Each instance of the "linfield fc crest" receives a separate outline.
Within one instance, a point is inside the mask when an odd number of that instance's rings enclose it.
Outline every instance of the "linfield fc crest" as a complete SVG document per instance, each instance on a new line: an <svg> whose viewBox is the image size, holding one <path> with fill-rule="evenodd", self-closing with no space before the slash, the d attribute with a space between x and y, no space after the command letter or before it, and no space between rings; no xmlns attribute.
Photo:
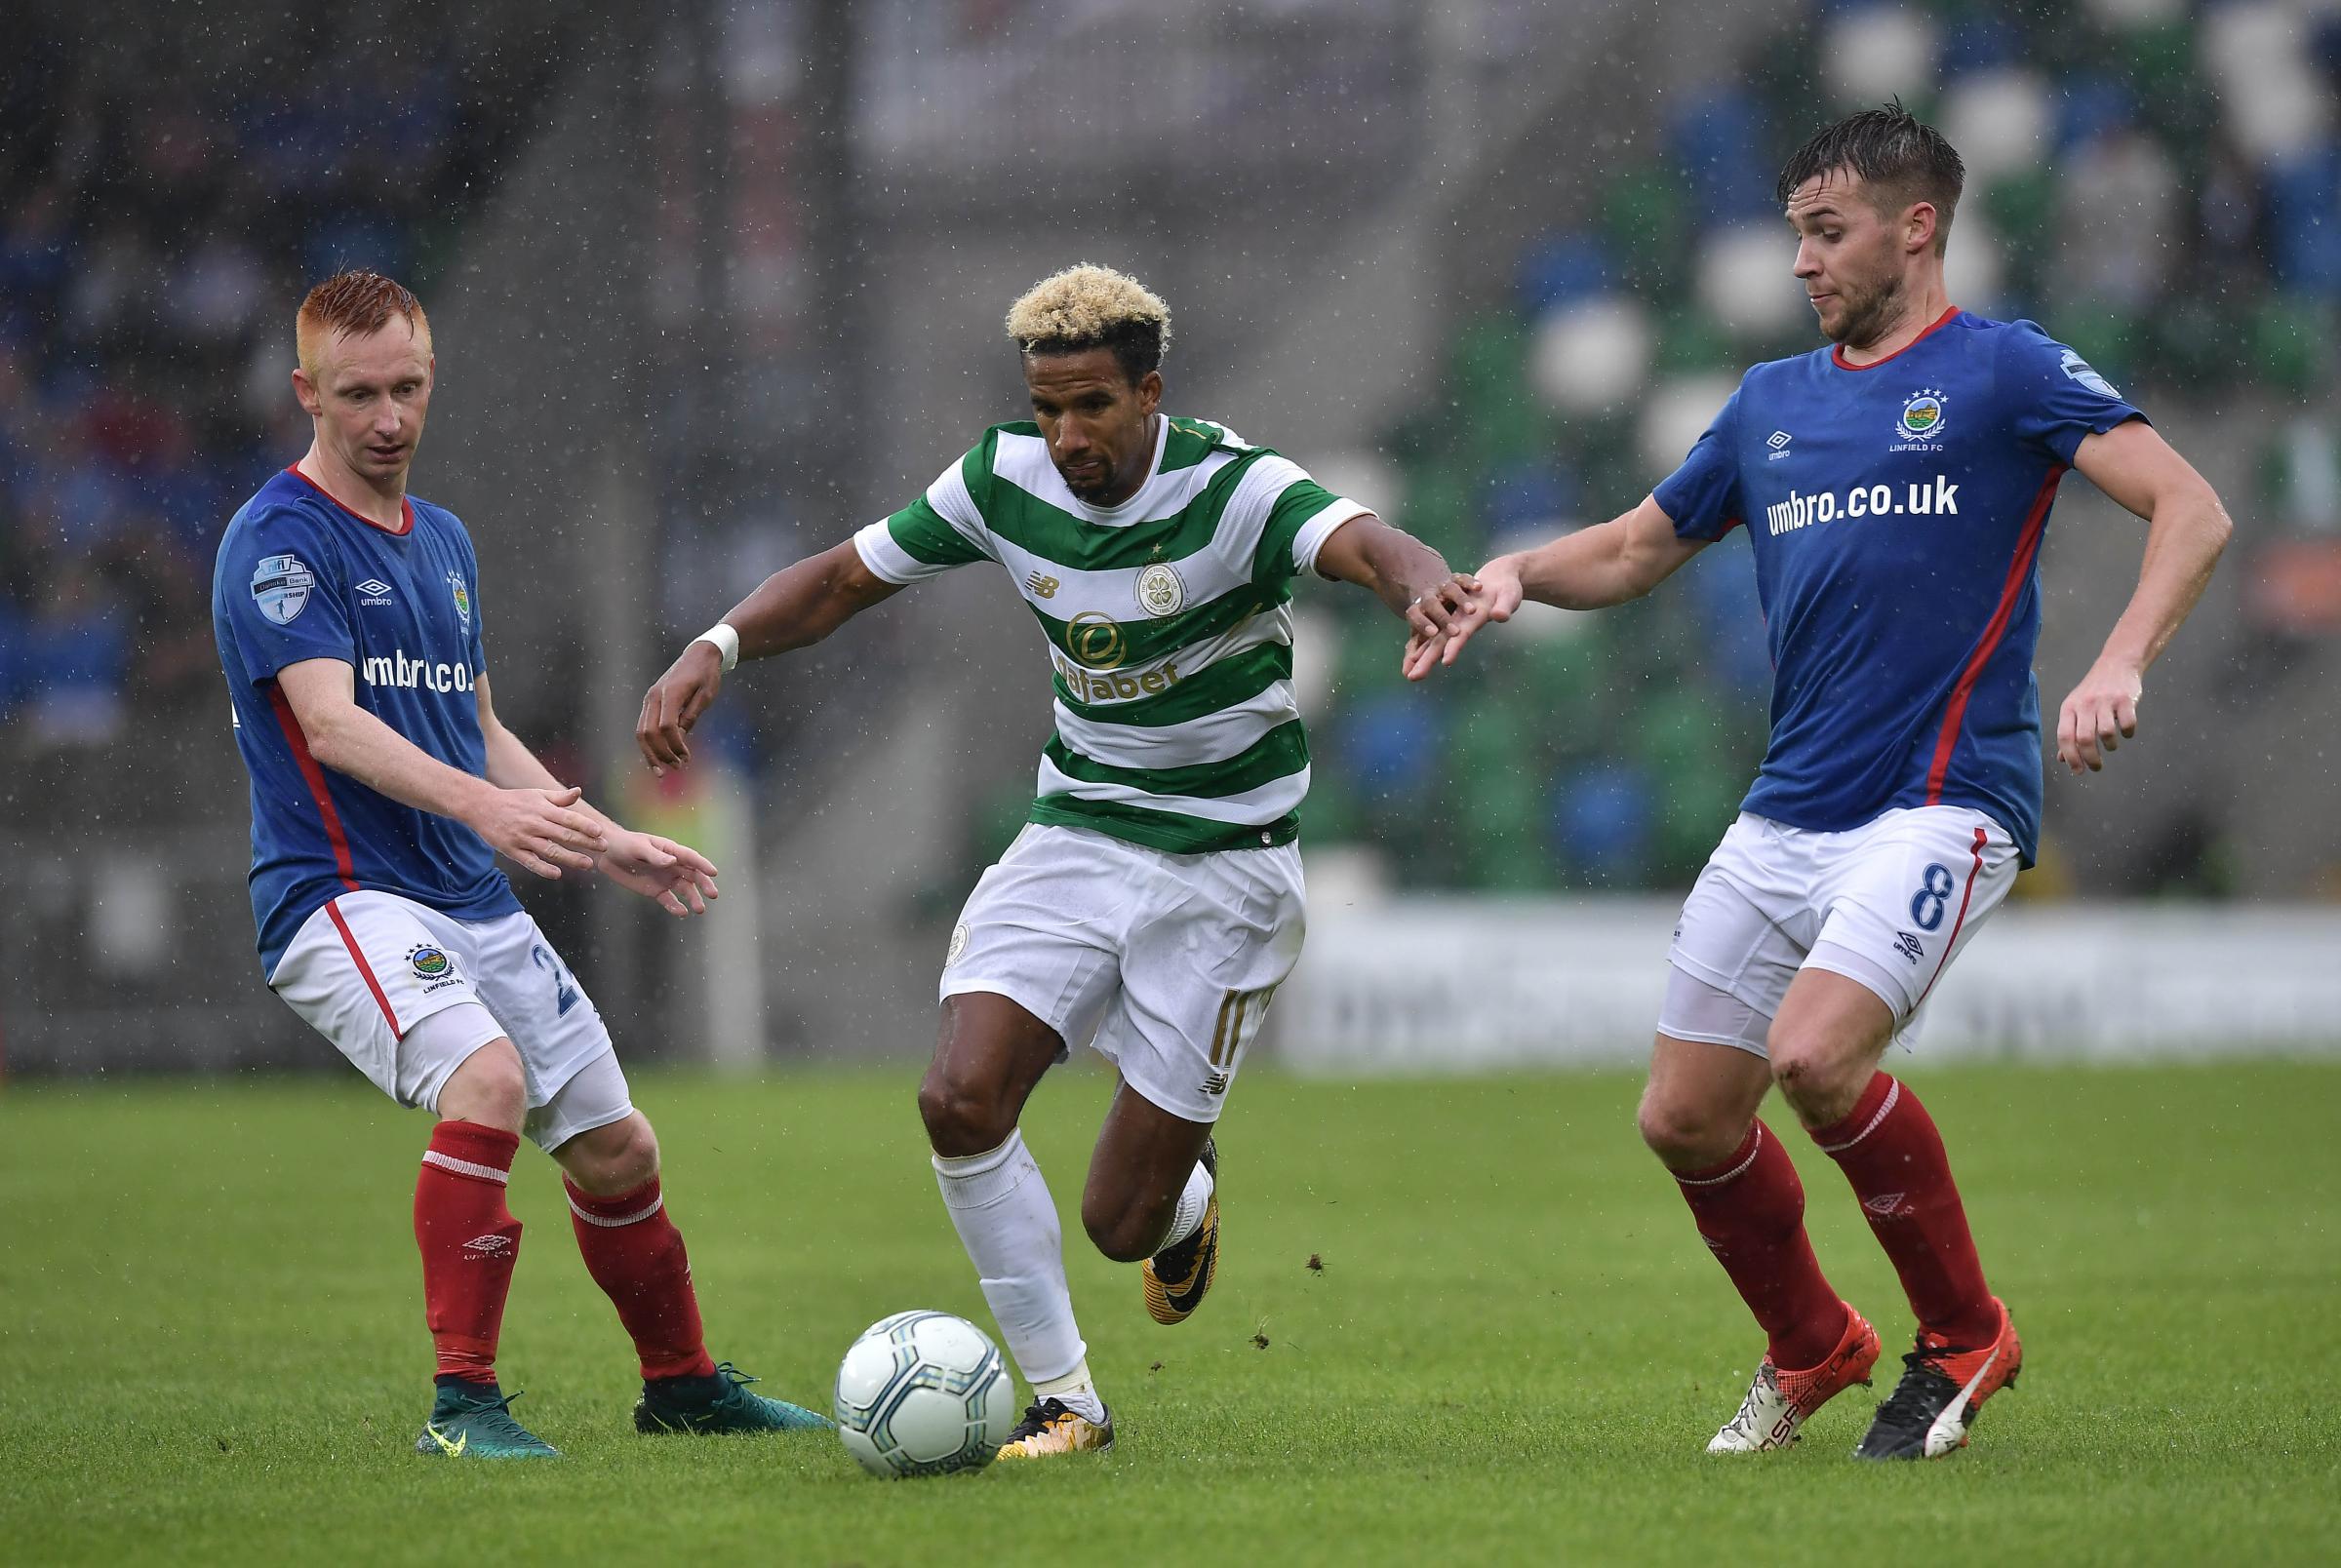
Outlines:
<svg viewBox="0 0 2341 1568"><path fill-rule="evenodd" d="M944 962L946 969L955 963L964 956L970 937L970 928L964 921L955 926L950 936Z"/></svg>
<svg viewBox="0 0 2341 1568"><path fill-rule="evenodd" d="M448 977L453 971L453 962L444 951L434 946L424 944L411 948L406 956L416 979L428 983Z"/></svg>
<svg viewBox="0 0 2341 1568"><path fill-rule="evenodd" d="M1921 389L1906 400L1897 426L1898 433L1908 441L1932 441L1940 438L1946 416L1944 394L1938 389Z"/></svg>
<svg viewBox="0 0 2341 1568"><path fill-rule="evenodd" d="M463 632L467 635L471 628L472 620L472 606L466 585L459 573L450 572L447 577L451 587L453 603L457 613Z"/></svg>
<svg viewBox="0 0 2341 1568"><path fill-rule="evenodd" d="M1146 568L1137 578L1136 595L1141 608L1150 615L1159 618L1174 614L1183 607L1185 600L1185 585L1173 567L1166 563L1157 563Z"/></svg>
<svg viewBox="0 0 2341 1568"><path fill-rule="evenodd" d="M278 625L288 625L303 610L315 585L315 574L294 554L279 554L263 558L257 565L250 585L257 607L266 619Z"/></svg>

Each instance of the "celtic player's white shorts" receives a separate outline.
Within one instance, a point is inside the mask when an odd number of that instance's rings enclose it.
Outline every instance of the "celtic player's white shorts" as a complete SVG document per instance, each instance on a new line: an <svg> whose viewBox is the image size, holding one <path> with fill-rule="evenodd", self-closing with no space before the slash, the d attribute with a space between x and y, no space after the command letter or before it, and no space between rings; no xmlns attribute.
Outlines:
<svg viewBox="0 0 2341 1568"><path fill-rule="evenodd" d="M1803 830L1743 812L1728 830L1685 903L1670 956L1672 970L1657 1031L1674 1039L1731 1045L1765 1056L1768 1027L1799 968L1811 966L1845 975L1879 995L1893 1011L1900 1042L1913 1041L1920 1006L1953 960L2004 898L2018 874L2018 850L2006 831L1985 814L1961 806L1891 809L1859 829L1839 833Z"/></svg>
<svg viewBox="0 0 2341 1568"><path fill-rule="evenodd" d="M317 910L301 926L269 980L271 989L398 1104L435 1109L446 1080L473 1052L499 1037L509 1038L521 1058L528 1088L527 1135L547 1151L633 1110L606 1027L596 1009L531 918L522 912L484 921L465 921L394 894L369 890L343 894Z"/></svg>
<svg viewBox="0 0 2341 1568"><path fill-rule="evenodd" d="M972 893L953 934L940 984L941 997L983 991L1005 996L1052 1027L1069 1046L1089 1042L1117 1066L1125 1082L1153 1105L1190 1121L1215 1122L1248 1045L1257 1037L1272 997L1298 960L1306 924L1301 860L1296 844L1198 854L1169 854L1081 828L1029 824Z"/></svg>

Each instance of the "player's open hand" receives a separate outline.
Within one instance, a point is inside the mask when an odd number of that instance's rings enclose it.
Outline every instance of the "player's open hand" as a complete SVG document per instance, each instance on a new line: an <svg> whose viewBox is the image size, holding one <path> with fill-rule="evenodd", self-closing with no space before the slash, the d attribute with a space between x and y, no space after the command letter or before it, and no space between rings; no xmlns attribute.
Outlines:
<svg viewBox="0 0 2341 1568"><path fill-rule="evenodd" d="M2117 750L2121 740L2134 737L2137 729L2137 708L2142 692L2142 676L2135 666L2124 661L2101 658L2061 705L2058 728L2058 757L2076 774L2103 770L2106 755Z"/></svg>
<svg viewBox="0 0 2341 1568"><path fill-rule="evenodd" d="M1508 621L1524 599L1517 563L1510 557L1498 557L1476 573L1456 573L1453 581L1464 588L1464 598L1445 625L1428 634L1419 626L1409 638L1403 660L1403 672L1409 681L1421 681L1438 668L1453 664L1471 636L1489 621Z"/></svg>
<svg viewBox="0 0 2341 1568"><path fill-rule="evenodd" d="M680 768L690 762L687 734L714 700L722 684L722 659L714 645L694 640L647 692L637 728L637 745L654 772L662 776L668 767Z"/></svg>
<svg viewBox="0 0 2341 1568"><path fill-rule="evenodd" d="M705 913L707 902L718 898L717 867L693 848L657 836L625 829L612 835L599 862L604 873L617 884L651 899L669 913L680 918Z"/></svg>
<svg viewBox="0 0 2341 1568"><path fill-rule="evenodd" d="M524 788L491 790L466 821L497 852L542 878L559 879L564 869L590 870L607 845L603 827L588 813L573 809L581 799L581 790L574 786L559 790Z"/></svg>

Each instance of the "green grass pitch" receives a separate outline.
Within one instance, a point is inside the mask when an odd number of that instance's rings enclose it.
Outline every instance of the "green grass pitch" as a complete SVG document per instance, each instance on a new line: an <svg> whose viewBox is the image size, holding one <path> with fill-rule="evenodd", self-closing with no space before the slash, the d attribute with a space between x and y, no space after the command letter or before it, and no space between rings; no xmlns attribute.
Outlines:
<svg viewBox="0 0 2341 1568"><path fill-rule="evenodd" d="M1144 1316L1135 1271L1097 1259L1069 1217L1074 1294L1122 1438L1113 1455L913 1483L866 1478L831 1439L640 1439L631 1431L629 1347L577 1259L551 1166L525 1149L512 1201L528 1228L504 1333L502 1372L528 1424L568 1452L563 1462L504 1468L427 1461L408 1451L428 1399L428 1355L407 1208L426 1123L349 1079L109 1088L11 1087L0 1114L0 1560L44 1561L708 1561L1470 1562L2255 1562L2341 1558L2341 1065L2224 1064L2130 1070L1924 1069L1913 1076L1948 1135L1995 1285L2017 1310L2029 1355L2023 1384L1985 1411L1974 1447L1944 1464L1874 1469L1846 1458L1881 1386L1825 1409L1793 1453L1717 1462L1700 1448L1742 1392L1761 1343L1631 1125L1636 1079L1607 1074L1348 1086L1248 1074L1222 1129L1226 1251L1214 1295L1192 1322L1163 1330ZM726 1081L646 1075L637 1095L662 1131L671 1206L690 1239L714 1352L815 1406L852 1336L889 1311L934 1306L990 1323L927 1170L908 1068ZM1910 1332L1893 1279L1830 1162L1795 1141L1823 1264L1893 1343ZM1070 1217L1109 1078L1072 1070L1043 1085L1026 1131Z"/></svg>

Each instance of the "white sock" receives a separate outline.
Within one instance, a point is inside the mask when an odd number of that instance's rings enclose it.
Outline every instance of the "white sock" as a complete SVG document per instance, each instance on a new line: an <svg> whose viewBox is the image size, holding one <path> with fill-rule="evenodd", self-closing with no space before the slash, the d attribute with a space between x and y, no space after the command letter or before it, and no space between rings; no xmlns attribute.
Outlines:
<svg viewBox="0 0 2341 1568"><path fill-rule="evenodd" d="M1096 1392L1086 1358L1071 1371L1059 1378L1034 1383L1036 1401L1053 1397L1091 1422L1101 1425L1105 1418L1104 1404Z"/></svg>
<svg viewBox="0 0 2341 1568"><path fill-rule="evenodd" d="M983 1293L1024 1380L1036 1388L1085 1369L1086 1346L1076 1326L1063 1264L1060 1223L1050 1192L1018 1130L994 1151L967 1157L933 1156L932 1162L945 1205L978 1275Z"/></svg>
<svg viewBox="0 0 2341 1568"><path fill-rule="evenodd" d="M1214 1188L1213 1179L1200 1161L1192 1170L1182 1193L1169 1229L1156 1251L1160 1252L1190 1238L1202 1225Z"/></svg>

